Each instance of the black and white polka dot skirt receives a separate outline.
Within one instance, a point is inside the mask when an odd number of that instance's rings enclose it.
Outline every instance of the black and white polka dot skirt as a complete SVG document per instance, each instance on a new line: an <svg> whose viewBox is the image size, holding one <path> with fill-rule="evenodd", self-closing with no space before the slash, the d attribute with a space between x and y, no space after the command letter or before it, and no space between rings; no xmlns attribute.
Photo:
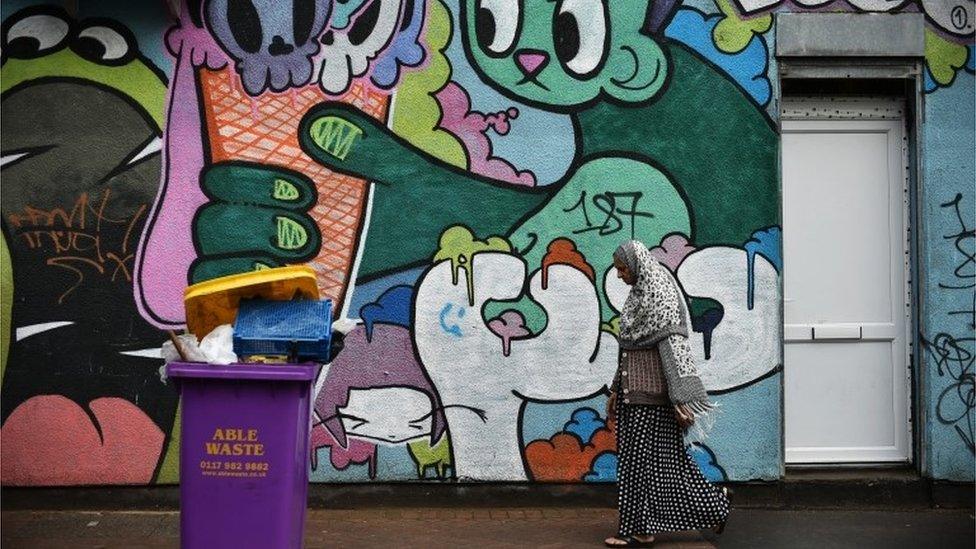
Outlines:
<svg viewBox="0 0 976 549"><path fill-rule="evenodd" d="M731 510L726 495L704 477L694 460L686 450L681 429L677 422L672 406L639 405L619 403L617 409L618 478L619 536L656 534L662 532L708 529L725 520Z"/></svg>

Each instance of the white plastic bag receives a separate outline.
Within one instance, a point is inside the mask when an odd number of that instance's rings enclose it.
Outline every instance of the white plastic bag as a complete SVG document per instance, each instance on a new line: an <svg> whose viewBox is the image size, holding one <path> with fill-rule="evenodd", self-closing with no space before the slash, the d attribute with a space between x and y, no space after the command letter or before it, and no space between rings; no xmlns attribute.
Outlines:
<svg viewBox="0 0 976 549"><path fill-rule="evenodd" d="M226 324L217 327L198 342L197 338L192 334L184 334L177 337L187 362L198 362L224 365L237 362L237 357L233 351L233 326ZM161 347L161 353L165 364L182 360L172 341L165 341Z"/></svg>
<svg viewBox="0 0 976 549"><path fill-rule="evenodd" d="M237 362L238 358L233 351L233 327L229 324L225 324L217 327L201 340L199 348L207 358L207 363L225 365Z"/></svg>
<svg viewBox="0 0 976 549"><path fill-rule="evenodd" d="M185 355L185 360L189 362L207 362L208 358L201 350L196 336L192 334L185 334L176 336ZM171 362L183 360L171 340L163 342L161 349L161 354L166 364Z"/></svg>

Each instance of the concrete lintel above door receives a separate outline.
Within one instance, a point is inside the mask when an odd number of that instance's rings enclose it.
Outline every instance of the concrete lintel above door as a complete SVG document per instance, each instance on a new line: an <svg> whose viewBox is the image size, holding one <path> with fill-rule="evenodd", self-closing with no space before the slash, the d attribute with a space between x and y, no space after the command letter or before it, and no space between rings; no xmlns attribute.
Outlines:
<svg viewBox="0 0 976 549"><path fill-rule="evenodd" d="M924 14L918 13L776 13L776 57L900 57L911 58L924 56Z"/></svg>

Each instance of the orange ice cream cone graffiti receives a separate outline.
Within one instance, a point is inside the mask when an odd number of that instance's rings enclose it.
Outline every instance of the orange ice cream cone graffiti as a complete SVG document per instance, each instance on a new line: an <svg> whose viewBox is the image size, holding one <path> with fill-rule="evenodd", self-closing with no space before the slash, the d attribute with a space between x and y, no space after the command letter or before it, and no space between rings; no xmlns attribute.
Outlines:
<svg viewBox="0 0 976 549"><path fill-rule="evenodd" d="M299 120L311 106L329 99L315 83L283 93L265 93L255 98L244 93L236 76L230 68L219 70L200 69L199 76L205 122L205 133L209 142L210 163L241 161L272 167L286 168L305 175L313 182L318 194L318 201L308 212L321 234L321 250L308 264L317 271L320 296L342 304L354 266L357 247L364 219L368 190L367 181L332 172L307 156L299 146L297 136ZM380 120L385 119L388 109L388 95L376 91L358 81L339 99Z"/></svg>

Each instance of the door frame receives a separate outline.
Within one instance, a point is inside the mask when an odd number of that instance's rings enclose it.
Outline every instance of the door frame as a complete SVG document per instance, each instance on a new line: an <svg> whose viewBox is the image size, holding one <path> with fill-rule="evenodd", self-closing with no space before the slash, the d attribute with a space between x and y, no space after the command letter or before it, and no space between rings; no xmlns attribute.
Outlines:
<svg viewBox="0 0 976 549"><path fill-rule="evenodd" d="M918 285L919 261L918 257L920 220L918 202L919 190L923 184L920 129L924 119L924 59L917 57L882 58L865 57L777 56L777 77L771 110L778 115L782 110L782 98L797 95L849 95L859 90L872 91L882 90L887 95L893 95L903 100L905 105L905 132L908 173L907 179L908 196L906 226L908 234L908 270L906 283L909 287L909 321L906 327L908 331L909 409L909 460L915 471L923 475L928 467L925 455L921 450L926 444L925 429L918 427L925 424L925 409L918 400L924 393L924 376L920 375L920 348L914 341L919 328L923 288ZM785 421L781 421L780 448L783 457L782 472L785 473ZM782 141L780 139L778 165L780 192L782 198ZM780 343L781 356L785 356L785 334L781 325ZM781 387L781 417L785 418L784 391ZM780 310L781 318L785 319L785 302L781 301ZM782 136L781 116L776 116L778 130ZM783 213L780 199L780 220Z"/></svg>
<svg viewBox="0 0 976 549"><path fill-rule="evenodd" d="M904 369L894 373L893 381L900 386L892 388L898 408L894 451L905 451L905 458L838 462L825 458L814 448L798 452L807 458L795 463L786 463L788 467L806 466L837 467L861 464L876 466L911 464L914 459L912 443L913 427L911 419L912 401L912 351L914 339L912 335L912 296L910 248L910 219L908 174L909 170L907 139L908 125L904 98L888 96L796 96L784 96L780 111L780 136L790 133L849 133L854 130L831 128L831 122L847 121L864 123L864 127L856 131L879 131L896 126L902 140L895 155L897 159L889 157L889 162L897 161L897 166L893 166L899 181L888 180L891 194L887 206L889 212L897 199L900 231L891 237L899 240L896 257L901 257L900 289L892 287L902 305L891 310L896 314L903 314L902 343L893 353L902 353ZM897 337L874 323L862 323L860 341L894 341ZM785 376L785 345L790 342L808 341L800 335L794 338L787 330L785 314L786 296L784 291L784 316L783 352ZM785 446L785 392L784 388L784 462L788 456ZM785 184L781 178L782 196L786 195ZM818 341L811 333L809 341ZM787 229L785 217L782 228ZM781 139L780 155L783 148Z"/></svg>

